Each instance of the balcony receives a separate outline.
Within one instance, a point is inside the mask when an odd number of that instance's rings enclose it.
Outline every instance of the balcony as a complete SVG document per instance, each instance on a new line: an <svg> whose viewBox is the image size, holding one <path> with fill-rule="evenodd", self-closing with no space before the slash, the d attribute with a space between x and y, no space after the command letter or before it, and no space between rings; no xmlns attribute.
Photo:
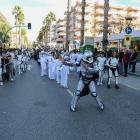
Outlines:
<svg viewBox="0 0 140 140"><path fill-rule="evenodd" d="M65 41L64 38L57 38L56 41Z"/></svg>
<svg viewBox="0 0 140 140"><path fill-rule="evenodd" d="M85 8L85 13L91 13L92 12L92 8Z"/></svg>
<svg viewBox="0 0 140 140"><path fill-rule="evenodd" d="M128 17L132 17L139 18L140 16L140 14L136 12L130 12L129 14L128 12Z"/></svg>
<svg viewBox="0 0 140 140"><path fill-rule="evenodd" d="M61 36L67 35L65 34L67 33L61 32L57 34L56 37Z"/></svg>
<svg viewBox="0 0 140 140"><path fill-rule="evenodd" d="M103 22L104 20L104 18L98 17L94 20L96 20L96 22Z"/></svg>
<svg viewBox="0 0 140 140"><path fill-rule="evenodd" d="M85 21L90 21L91 20L91 16L85 16ZM81 20L82 18L82 16L81 15L77 15L76 18L77 20Z"/></svg>
<svg viewBox="0 0 140 140"><path fill-rule="evenodd" d="M110 15L114 15L113 14L115 15L118 14L118 11L116 10L109 10L108 14Z"/></svg>
<svg viewBox="0 0 140 140"><path fill-rule="evenodd" d="M56 32L63 31L64 31L65 28L64 27L60 27L58 28L57 28Z"/></svg>
<svg viewBox="0 0 140 140"><path fill-rule="evenodd" d="M101 14L99 15L104 15L104 10L100 9L97 9L96 12L97 15Z"/></svg>
<svg viewBox="0 0 140 140"><path fill-rule="evenodd" d="M56 27L57 28L60 26L64 26L64 24L65 23L61 22L57 24Z"/></svg>

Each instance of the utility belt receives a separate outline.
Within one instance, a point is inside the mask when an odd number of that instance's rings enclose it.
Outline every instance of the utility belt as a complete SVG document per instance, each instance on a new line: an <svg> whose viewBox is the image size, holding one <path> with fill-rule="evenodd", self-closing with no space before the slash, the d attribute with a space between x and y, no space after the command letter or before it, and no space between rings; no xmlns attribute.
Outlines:
<svg viewBox="0 0 140 140"><path fill-rule="evenodd" d="M83 76L82 74L82 80L85 81L93 81L93 75L87 75Z"/></svg>
<svg viewBox="0 0 140 140"><path fill-rule="evenodd" d="M116 71L117 67L116 68L115 67L113 68L109 68L113 71Z"/></svg>

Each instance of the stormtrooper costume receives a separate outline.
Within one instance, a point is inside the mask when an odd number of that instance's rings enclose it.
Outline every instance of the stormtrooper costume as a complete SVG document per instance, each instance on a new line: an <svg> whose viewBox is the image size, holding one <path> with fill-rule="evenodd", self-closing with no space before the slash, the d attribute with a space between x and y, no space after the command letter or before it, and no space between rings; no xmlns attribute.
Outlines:
<svg viewBox="0 0 140 140"><path fill-rule="evenodd" d="M57 64L56 71L56 82L59 83L60 83L60 79L61 75L60 70L62 64L60 60L58 59L56 59L56 66Z"/></svg>
<svg viewBox="0 0 140 140"><path fill-rule="evenodd" d="M18 55L17 58L18 58L17 61L18 59L17 63L19 71L19 75L20 74L23 72L21 70L23 66L22 63L22 55Z"/></svg>
<svg viewBox="0 0 140 140"><path fill-rule="evenodd" d="M110 84L112 76L112 72L114 74L115 80L115 88L119 89L118 82L118 71L117 67L119 63L119 59L118 58L110 57L107 62L107 66L109 67L108 72L108 83L107 87L110 88Z"/></svg>
<svg viewBox="0 0 140 140"><path fill-rule="evenodd" d="M81 69L80 64L81 60L83 56L82 54L76 54L77 59L76 64L77 68L77 72L80 72L80 67Z"/></svg>
<svg viewBox="0 0 140 140"><path fill-rule="evenodd" d="M76 55L73 53L71 53L70 57L70 61L73 63L75 63L75 59ZM70 68L71 71L75 71L75 67L73 66L71 67Z"/></svg>
<svg viewBox="0 0 140 140"><path fill-rule="evenodd" d="M23 54L22 59L22 64L23 72L26 71L27 65L26 64L27 60L27 56L26 55L24 56Z"/></svg>
<svg viewBox="0 0 140 140"><path fill-rule="evenodd" d="M93 59L93 53L90 51L85 51L84 56L83 54L82 62L83 62L87 65L88 69L84 69L81 63L81 69L80 78L77 89L76 93L74 93L71 103L70 108L71 111L75 112L76 110L76 106L77 102L80 98L80 97L88 95L90 91L91 94L96 100L99 106L99 109L102 110L104 109L104 105L101 101L99 95L97 93L94 81L93 78L94 80L94 74L99 72L98 66L94 64Z"/></svg>
<svg viewBox="0 0 140 140"><path fill-rule="evenodd" d="M103 85L103 77L104 71L104 67L106 63L106 58L104 57L98 57L97 60L98 65L99 69L99 77L97 85Z"/></svg>

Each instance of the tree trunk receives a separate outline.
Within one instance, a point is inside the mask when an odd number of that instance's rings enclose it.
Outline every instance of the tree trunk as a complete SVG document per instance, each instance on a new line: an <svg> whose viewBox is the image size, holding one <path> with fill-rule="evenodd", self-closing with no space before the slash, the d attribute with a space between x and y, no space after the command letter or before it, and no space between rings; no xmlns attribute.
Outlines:
<svg viewBox="0 0 140 140"><path fill-rule="evenodd" d="M84 43L84 31L85 19L84 21L85 15L85 7L86 3L85 0L82 0L82 14L81 27L81 40L80 45L81 47Z"/></svg>
<svg viewBox="0 0 140 140"><path fill-rule="evenodd" d="M47 43L48 33L48 26L46 22L46 45L47 47Z"/></svg>
<svg viewBox="0 0 140 140"><path fill-rule="evenodd" d="M103 49L105 50L107 48L108 44L108 35L107 37L108 31L108 18L109 4L109 0L103 0L105 1L104 4L104 23L103 36Z"/></svg>
<svg viewBox="0 0 140 140"><path fill-rule="evenodd" d="M18 45L18 41L17 34L18 36L17 28L16 26L16 28L16 49ZM17 13L16 21L16 25L17 27L18 25L18 15Z"/></svg>
<svg viewBox="0 0 140 140"><path fill-rule="evenodd" d="M51 42L51 27L52 21L50 21L50 44Z"/></svg>
<svg viewBox="0 0 140 140"><path fill-rule="evenodd" d="M71 0L68 0L67 14L67 19L66 32L66 50L69 50L68 41L69 28L69 24L70 12L70 8Z"/></svg>
<svg viewBox="0 0 140 140"><path fill-rule="evenodd" d="M21 45L21 28L19 24L19 45Z"/></svg>

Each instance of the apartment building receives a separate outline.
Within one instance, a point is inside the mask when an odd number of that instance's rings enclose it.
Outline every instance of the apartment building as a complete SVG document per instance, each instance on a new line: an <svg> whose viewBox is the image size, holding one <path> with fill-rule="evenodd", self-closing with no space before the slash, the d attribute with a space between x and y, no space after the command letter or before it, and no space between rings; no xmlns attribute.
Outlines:
<svg viewBox="0 0 140 140"><path fill-rule="evenodd" d="M96 38L102 36L103 34L101 31L101 26L103 26L104 18L104 3L96 0L90 1L87 0L86 2L85 13L85 32L84 36L87 37L92 37ZM69 37L70 49L73 49L74 45L73 46L73 41L77 40L77 46L80 46L81 28L81 20L82 4L82 0L78 0L75 5L76 6L71 7L70 15L69 28ZM133 20L133 26L137 27L137 30L139 25L138 19L140 16L140 12L139 14L140 8L138 7L132 7L134 6L127 7L124 5L109 5L109 25L113 22L117 25L119 25L119 23L118 21L113 19L113 21L112 20L112 16L114 17L118 15L121 15L125 17L131 17ZM64 32L66 35L66 27L67 15L67 11L65 11L64 14L65 15L64 20L61 20L64 22L64 26L63 27L65 28ZM52 31L55 35L56 34L56 30L54 29L57 29L56 25L54 25L52 26L54 27ZM64 44L66 40L66 36L64 34L63 38L64 40L62 41L63 43ZM56 36L54 36L53 41L57 43L56 38ZM119 33L120 32L116 30L115 33Z"/></svg>
<svg viewBox="0 0 140 140"><path fill-rule="evenodd" d="M61 45L65 42L66 36L65 30L66 30L65 26L64 26L66 22L64 19L59 19L53 24L52 29L52 43L56 43L57 46L61 46L59 45L63 46Z"/></svg>

